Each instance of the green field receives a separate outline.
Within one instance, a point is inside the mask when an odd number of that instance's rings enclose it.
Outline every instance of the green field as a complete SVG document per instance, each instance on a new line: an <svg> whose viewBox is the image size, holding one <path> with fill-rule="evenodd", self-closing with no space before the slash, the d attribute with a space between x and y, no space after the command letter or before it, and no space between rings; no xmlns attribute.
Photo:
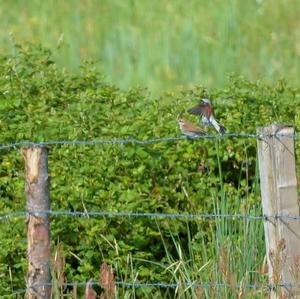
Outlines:
<svg viewBox="0 0 300 299"><path fill-rule="evenodd" d="M18 42L28 41L41 43L53 49L61 48L55 54L56 59L61 65L74 70L84 58L99 61L99 67L110 80L123 88L136 85L142 85L154 92L195 84L218 87L224 86L229 73L236 72L254 80L265 78L271 81L283 77L293 84L299 83L300 71L300 0L249 0L245 1L235 0L192 0L188 1L176 0L170 1L130 0L122 1L118 0L86 1L71 0L67 1L54 0L48 1L12 1L0 0L1 27L0 32L0 45L3 52L12 50L10 40L12 36Z"/></svg>

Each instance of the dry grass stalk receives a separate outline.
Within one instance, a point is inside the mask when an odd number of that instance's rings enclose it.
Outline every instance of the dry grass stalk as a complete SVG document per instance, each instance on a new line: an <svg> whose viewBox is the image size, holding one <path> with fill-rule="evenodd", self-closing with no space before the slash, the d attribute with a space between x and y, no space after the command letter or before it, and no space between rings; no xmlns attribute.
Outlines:
<svg viewBox="0 0 300 299"><path fill-rule="evenodd" d="M85 299L96 299L97 297L97 295L92 286L91 281L89 281L86 286L85 295Z"/></svg>
<svg viewBox="0 0 300 299"><path fill-rule="evenodd" d="M198 286L195 288L196 298L201 299L205 299L205 295L204 288L200 286Z"/></svg>
<svg viewBox="0 0 300 299"><path fill-rule="evenodd" d="M107 299L111 299L114 297L115 291L115 284L113 271L111 266L108 266L105 261L104 261L101 266L101 271L99 280L100 286L104 289L105 293L105 297L103 293L101 296L101 299L103 299L106 297Z"/></svg>
<svg viewBox="0 0 300 299"><path fill-rule="evenodd" d="M265 255L261 266L259 270L259 273L262 274L268 274L269 268L268 270L267 256Z"/></svg>
<svg viewBox="0 0 300 299"><path fill-rule="evenodd" d="M63 247L59 240L56 246L55 254L53 263L54 273L55 271L56 280L58 284L58 286L62 286L65 281L65 258L63 255Z"/></svg>
<svg viewBox="0 0 300 299"><path fill-rule="evenodd" d="M227 249L224 247L226 246L221 246L219 254L218 264L218 268L222 274L224 280L226 284L230 286L232 289L236 290L237 282L236 275L233 273L232 272L230 268L230 258Z"/></svg>

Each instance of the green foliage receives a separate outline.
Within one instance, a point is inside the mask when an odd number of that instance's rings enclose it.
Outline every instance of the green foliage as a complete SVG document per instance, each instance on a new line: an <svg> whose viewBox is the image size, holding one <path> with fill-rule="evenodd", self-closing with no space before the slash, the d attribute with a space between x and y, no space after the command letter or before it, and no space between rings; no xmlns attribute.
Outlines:
<svg viewBox="0 0 300 299"><path fill-rule="evenodd" d="M5 144L18 141L81 140L127 138L145 139L149 138L181 135L176 121L178 115L197 102L200 96L208 96L213 100L217 116L230 132L255 132L257 127L276 121L300 126L299 97L299 91L292 88L284 81L280 81L271 86L258 82L250 82L240 77L232 76L225 88L208 90L200 86L174 94L170 93L153 98L146 89L138 88L123 90L106 82L91 63L82 66L78 75L70 74L55 64L49 51L39 47L25 47L17 46L14 55L1 57L0 72L0 143ZM217 140L185 140L176 142L156 143L142 146L129 144L84 146L54 146L50 148L49 167L51 178L51 207L55 210L68 210L188 213L261 213L257 174L256 151L256 139L225 138ZM102 259L113 266L117 279L144 282L167 282L182 281L189 276L191 280L223 282L227 280L219 270L218 255L225 247L231 259L231 271L236 273L236 282L254 283L266 279L256 271L264 258L264 247L261 222L234 220L207 220L187 221L155 220L146 218L71 218L67 216L53 217L51 224L53 244L59 239L63 245L66 262L66 277L68 281L83 281L97 277ZM13 290L25 287L25 262L26 242L24 221L20 219L1 222L0 237L0 294L10 294ZM22 158L18 150L1 150L0 155L0 204L1 214L24 209L24 179ZM154 288L134 290L139 297L175 296L170 290L160 291ZM128 289L120 290L120 299L127 294ZM174 263L181 260L181 264L172 272ZM177 290L177 294L183 294L187 290ZM195 118L184 115L196 123ZM210 291L203 290L208 297Z"/></svg>

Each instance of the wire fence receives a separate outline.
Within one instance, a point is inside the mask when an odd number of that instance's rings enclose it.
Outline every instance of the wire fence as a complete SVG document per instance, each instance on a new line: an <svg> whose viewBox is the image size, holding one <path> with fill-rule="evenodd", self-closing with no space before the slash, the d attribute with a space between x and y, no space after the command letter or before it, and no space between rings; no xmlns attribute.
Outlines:
<svg viewBox="0 0 300 299"><path fill-rule="evenodd" d="M175 289L180 288L196 288L207 289L216 288L214 289L228 288L240 290L250 289L255 290L261 290L270 291L275 290L281 288L300 288L300 284L268 284L264 285L260 284L240 284L218 283L207 283L191 282L169 283L164 283L160 282L152 283L126 282L122 281L115 281L113 284L118 287L132 288L136 288L153 287L166 289L167 288ZM78 282L69 282L58 285L63 288L74 287L86 287L87 285L94 286L102 286L98 281L82 281ZM19 295L24 294L30 289L28 288L24 289L20 289L15 291L9 295L3 295L6 297ZM38 285L32 285L31 289L32 288L45 287L53 287L57 286L49 282L48 284Z"/></svg>
<svg viewBox="0 0 300 299"><path fill-rule="evenodd" d="M282 215L271 216L265 215L237 214L208 214L204 213L198 214L179 213L139 212L124 212L102 211L78 211L56 210L40 210L36 211L18 211L0 215L0 221L3 221L12 219L25 217L29 215L39 216L42 215L61 216L84 217L133 217L131 218L143 217L159 219L183 219L187 220L206 219L229 219L234 220L238 219L247 220L270 221L274 219L300 220L300 216ZM193 137L180 136L172 137L166 137L143 139L127 138L129 139L109 139L87 140L62 140L37 142L23 141L7 144L0 144L0 150L13 149L17 149L23 147L35 147L67 145L95 145L118 144L129 144L144 145L153 143L168 142L175 142L190 139L212 139L235 138L244 138L263 139L271 136L252 133L226 133L222 135L213 134L201 135ZM180 287L191 288L225 288L248 289L257 289L269 291L279 288L299 288L300 285L284 284L250 284L232 285L224 283L206 283L192 282L170 283L157 282L155 283L147 283L116 281L115 286L131 288L156 287L161 288L170 288L175 289ZM88 282L66 282L60 286L64 288L79 286L85 286L89 283L92 285L99 285L98 281ZM3 297L16 296L26 293L29 289L19 289L8 295L3 295ZM300 138L300 133L296 134L275 134L275 136L292 138L296 139ZM37 287L43 287L40 285L33 285L32 288ZM45 286L53 287L53 284L46 284Z"/></svg>
<svg viewBox="0 0 300 299"><path fill-rule="evenodd" d="M188 220L203 219L229 219L233 220L240 219L256 220L265 221L271 221L275 219L288 220L293 220L297 221L300 220L300 216L284 215L276 215L272 216L266 215L258 216L260 215L244 214L215 214L203 213L199 214L177 213L171 213L131 212L122 212L100 211L79 211L57 210L36 210L34 211L19 211L0 215L0 221L23 217L30 215L37 217L43 215L61 216L84 217L128 217L132 218L136 217L153 218L176 219L184 219Z"/></svg>
<svg viewBox="0 0 300 299"><path fill-rule="evenodd" d="M144 217L149 218L182 219L190 219L188 220L197 219L203 219L207 218L214 219L218 218L237 219L246 219L263 220L267 220L269 216L259 216L243 214L238 214L234 215L230 214L198 214L176 213L155 213L145 212L147 213L139 212L121 212L99 211L92 212L82 211L72 211L64 210L66 211L50 210L41 210L37 211L19 211L12 213L4 214L0 215L0 220L6 220L21 217L25 217L30 214L34 216L49 215L57 216L64 215L62 216L89 217Z"/></svg>
<svg viewBox="0 0 300 299"><path fill-rule="evenodd" d="M171 137L164 137L144 139L126 138L128 139L109 139L87 140L65 140L49 141L35 142L27 141L23 141L7 144L0 144L0 150L9 149L16 149L22 147L40 147L44 146L65 145L89 145L122 144L133 144L142 145L154 143L169 142L174 142L189 139L220 139L233 137L242 138L249 138L262 139L273 135L267 135L252 133L226 133L222 135L214 134L207 134L191 137L187 137L183 135L179 136ZM274 136L292 138L296 139L300 139L300 133L292 134L282 134L278 133Z"/></svg>

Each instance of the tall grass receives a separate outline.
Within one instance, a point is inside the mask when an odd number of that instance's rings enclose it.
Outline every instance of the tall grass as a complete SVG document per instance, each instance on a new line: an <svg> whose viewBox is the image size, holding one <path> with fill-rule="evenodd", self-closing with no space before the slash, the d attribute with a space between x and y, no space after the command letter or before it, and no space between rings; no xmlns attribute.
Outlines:
<svg viewBox="0 0 300 299"><path fill-rule="evenodd" d="M221 218L219 219L196 221L198 234L192 235L190 228L192 223L187 223L188 244L183 243L178 235L174 232L170 232L176 251L175 255L165 246L166 255L169 263L167 266L161 266L168 272L175 282L180 283L188 281L205 285L202 287L183 287L176 289L174 294L176 298L261 298L268 294L265 288L248 288L247 285L268 285L267 276L261 270L264 260L265 251L263 227L262 221L258 221L251 219L231 219ZM249 200L248 196L231 198L230 194L226 194L225 187L223 182L221 164L219 160L219 154L217 150L217 156L219 168L219 175L220 185L219 192L211 195L211 199L214 203L214 214L231 214L240 213L242 208L244 214L261 215L261 208L258 206L251 206L245 202ZM254 181L255 186L251 186L252 196L259 196L258 186ZM200 236L203 229L207 224L210 228L208 234ZM217 149L219 141L215 141ZM249 189L249 185L243 187ZM164 235L161 240L164 242ZM247 162L245 166L247 169Z"/></svg>
<svg viewBox="0 0 300 299"><path fill-rule="evenodd" d="M99 66L108 77L122 87L126 87L138 84L149 87L151 91L159 91L184 85L199 83L211 86L221 86L226 80L226 75L231 72L238 72L252 79L265 77L271 80L283 76L293 83L299 83L300 67L300 51L299 20L300 4L298 0L273 1L269 0L250 0L242 1L236 0L216 1L196 0L185 1L177 0L170 1L104 0L95 0L83 1L77 0L61 1L57 0L45 1L10 1L0 0L0 16L1 20L0 41L2 51L10 51L9 39L11 32L18 43L27 40L41 43L55 49L59 44L60 50L56 52L56 59L65 66L74 70L83 59L93 59L99 61Z"/></svg>

